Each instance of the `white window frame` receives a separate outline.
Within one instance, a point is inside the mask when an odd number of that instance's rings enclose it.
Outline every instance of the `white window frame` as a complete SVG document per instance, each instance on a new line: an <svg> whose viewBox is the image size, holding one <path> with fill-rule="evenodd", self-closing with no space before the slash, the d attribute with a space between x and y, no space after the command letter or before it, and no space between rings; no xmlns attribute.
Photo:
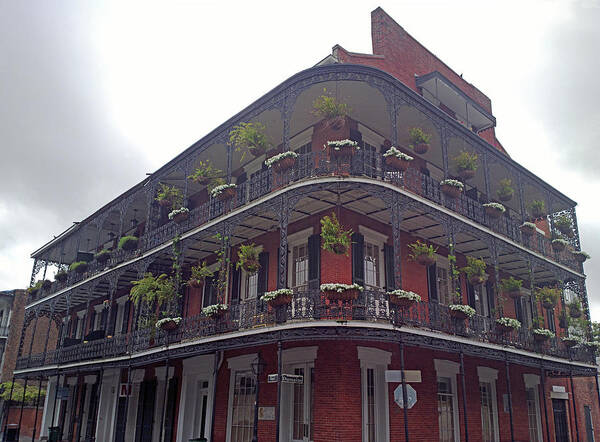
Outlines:
<svg viewBox="0 0 600 442"><path fill-rule="evenodd" d="M375 245L379 248L378 259L379 268L378 269L379 276L376 287L382 289L385 285L385 266L384 245L386 244L389 237L386 235L382 234L362 225L359 225L359 233L363 235L365 243L369 243ZM363 269L364 267L364 261L363 263Z"/></svg>
<svg viewBox="0 0 600 442"><path fill-rule="evenodd" d="M438 297L438 300L441 305L448 305L450 304L443 303L441 294L440 285L440 278L438 272L440 267L447 271L448 293L446 293L444 297L448 297L451 302L452 298L452 281L450 271L450 263L448 258L439 254L435 254L436 266L436 289Z"/></svg>
<svg viewBox="0 0 600 442"><path fill-rule="evenodd" d="M458 407L458 394L456 377L460 370L460 366L457 362L446 360L434 359L434 365L437 377L449 378L451 380L453 409L453 416L454 438L456 442L460 442L459 412ZM437 403L437 390L436 392L436 405Z"/></svg>
<svg viewBox="0 0 600 442"><path fill-rule="evenodd" d="M227 362L230 373L227 420L226 437L226 442L231 442L233 410L233 400L235 385L235 376L237 372L246 371L252 371L252 367L251 364L258 359L258 353L253 353L244 355L228 358Z"/></svg>
<svg viewBox="0 0 600 442"><path fill-rule="evenodd" d="M375 437L377 442L389 442L389 408L388 387L385 381L385 372L391 362L391 352L369 347L364 347L358 346L357 349L361 370L361 380L362 436L363 441L368 439L367 418L368 414L367 403L367 370L372 368L374 373L375 409Z"/></svg>
<svg viewBox="0 0 600 442"><path fill-rule="evenodd" d="M128 295L126 295L119 298L117 298L115 307L117 308L117 312L115 318L115 323L114 336L118 336L122 334L123 324L125 314L125 305L128 299Z"/></svg>
<svg viewBox="0 0 600 442"><path fill-rule="evenodd" d="M246 301L254 299L258 299L258 280L256 287L257 291L254 297L247 295L248 281L250 277L254 276L258 279L258 272L251 274L242 269L241 268L240 277L240 302Z"/></svg>
<svg viewBox="0 0 600 442"><path fill-rule="evenodd" d="M287 286L292 288L293 274L295 270L295 266L293 260L293 248L304 244L308 247L308 238L312 235L314 230L312 226L289 235L288 236L288 265ZM308 283L308 276L307 281Z"/></svg>
<svg viewBox="0 0 600 442"><path fill-rule="evenodd" d="M542 428L539 387L540 383L540 376L535 374L530 374L527 373L523 374L525 389L534 389L534 396L535 400L537 432L541 439L539 440L543 441L544 439ZM529 429L529 422L528 424L528 431Z"/></svg>
<svg viewBox="0 0 600 442"><path fill-rule="evenodd" d="M217 262L214 263L208 266L207 265L208 269L214 273L218 272L220 270ZM201 306L204 306L205 291L208 284L204 283L202 289L202 295ZM225 290L225 298L224 303L227 304L228 302L228 294L229 288L228 286L229 282L227 277L226 284L227 284Z"/></svg>
<svg viewBox="0 0 600 442"><path fill-rule="evenodd" d="M477 370L479 382L489 383L491 387L491 392L492 412L494 436L495 441L498 442L499 440L499 432L498 415L497 400L496 383L498 376L498 370L491 368L482 366L478 366Z"/></svg>
<svg viewBox="0 0 600 442"><path fill-rule="evenodd" d="M86 311L85 310L81 310L76 313L77 318L76 331L75 339L81 339L83 338L84 328L84 320Z"/></svg>

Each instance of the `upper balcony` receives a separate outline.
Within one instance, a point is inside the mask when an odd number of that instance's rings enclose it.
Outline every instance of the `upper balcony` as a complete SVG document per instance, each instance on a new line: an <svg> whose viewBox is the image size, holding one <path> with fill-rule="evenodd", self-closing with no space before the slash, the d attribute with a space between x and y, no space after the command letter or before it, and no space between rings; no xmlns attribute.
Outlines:
<svg viewBox="0 0 600 442"><path fill-rule="evenodd" d="M70 272L66 281L58 282L30 297L28 308L67 290L166 246L178 234L187 234L212 225L223 218L303 185L319 181L373 182L424 203L432 210L450 214L459 220L502 239L511 246L525 249L533 259L548 260L577 278L583 278L583 268L570 251L580 250L574 202L516 163L437 107L390 76L376 69L350 65L335 65L309 69L291 78L205 137L144 181L32 254L35 259L32 284L43 268L44 278L55 269L65 269L72 261L89 260L87 271L80 273ZM244 121L263 124L274 149L256 157L236 151L229 144L229 133L234 126ZM348 105L349 115L345 126L338 134L325 130L323 121L313 113L313 102L325 91ZM194 182L188 178L208 158L225 180L237 185L233 199L226 202L210 197L205 185ZM465 182L465 189L457 199L447 198L440 190L440 181L458 175L452 160L463 151L478 155L478 167L473 178ZM177 187L183 194L185 206L191 210L188 219L180 223L169 221L166 211L155 200L160 183ZM355 139L361 148L347 165L332 158L322 147L328 139ZM482 204L499 200L500 181L510 179L515 190L511 200L502 202L507 211L499 218L491 218ZM282 173L264 166L265 157L288 149L300 154L292 170ZM383 153L392 145L416 158L405 172L399 172L386 164ZM432 136L427 153L417 154L409 146L409 128L419 127ZM522 223L532 218L529 207L534 201L543 202L546 215L537 218L534 236L525 236L520 229ZM558 231L553 225L559 217L567 219L570 225L566 248L560 252L551 246ZM118 239L131 234L140 239L134 251L117 250ZM92 261L93 254L102 249L111 250L111 257L105 264Z"/></svg>

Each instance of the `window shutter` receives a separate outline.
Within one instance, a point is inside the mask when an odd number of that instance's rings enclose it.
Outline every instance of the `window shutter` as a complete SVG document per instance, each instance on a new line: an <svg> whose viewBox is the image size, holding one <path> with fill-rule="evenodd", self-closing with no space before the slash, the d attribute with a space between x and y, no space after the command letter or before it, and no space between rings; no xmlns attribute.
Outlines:
<svg viewBox="0 0 600 442"><path fill-rule="evenodd" d="M468 303L472 308L476 309L475 294L475 290L472 284L468 281L466 281L467 293Z"/></svg>
<svg viewBox="0 0 600 442"><path fill-rule="evenodd" d="M521 300L520 298L516 298L515 300L514 298L515 315L517 320L524 324L523 312L522 307Z"/></svg>
<svg viewBox="0 0 600 442"><path fill-rule="evenodd" d="M437 282L437 266L438 265L434 264L427 267L428 288L428 292L429 300L436 302L438 301Z"/></svg>
<svg viewBox="0 0 600 442"><path fill-rule="evenodd" d="M486 290L488 299L489 313L488 317L492 318L495 317L493 313L495 309L495 297L494 288L493 284L489 281L487 281L486 286Z"/></svg>
<svg viewBox="0 0 600 442"><path fill-rule="evenodd" d="M395 289L395 277L394 260L394 247L384 243L385 274L386 286L386 291L391 291Z"/></svg>
<svg viewBox="0 0 600 442"><path fill-rule="evenodd" d="M173 439L174 421L174 413L176 409L177 405L176 403L177 399L178 382L178 378L174 377L169 380L168 387L167 401L166 406L165 417L165 421L164 428L165 426L164 437L164 441L170 441Z"/></svg>
<svg viewBox="0 0 600 442"><path fill-rule="evenodd" d="M257 289L259 297L268 290L268 274L269 256L269 252L261 252L258 257L260 266L260 269L258 273Z"/></svg>
<svg viewBox="0 0 600 442"><path fill-rule="evenodd" d="M240 299L240 284L241 270L233 266L232 274L231 289L231 304L238 304Z"/></svg>
<svg viewBox="0 0 600 442"><path fill-rule="evenodd" d="M106 308L105 307L102 311L101 315L100 324L100 330L106 330L108 318L108 309Z"/></svg>
<svg viewBox="0 0 600 442"><path fill-rule="evenodd" d="M554 332L556 331L555 322L555 317L554 312L552 309L548 309L546 310L547 314L548 329Z"/></svg>
<svg viewBox="0 0 600 442"><path fill-rule="evenodd" d="M116 319L118 311L118 310L122 307L115 303L112 308L111 312L110 317L108 320L108 324L105 329L107 333L113 335L116 328Z"/></svg>
<svg viewBox="0 0 600 442"><path fill-rule="evenodd" d="M308 271L309 287L314 288L318 288L320 280L320 234L312 234L308 239Z"/></svg>
<svg viewBox="0 0 600 442"><path fill-rule="evenodd" d="M361 234L357 232L353 233L351 238L352 244L352 282L360 285L364 285L364 236Z"/></svg>
<svg viewBox="0 0 600 442"><path fill-rule="evenodd" d="M84 330L84 337L88 333L92 331L94 330L94 326L95 322L96 314L95 310L92 310L91 315L88 312L89 317L88 326L88 330ZM85 328L85 323L84 326Z"/></svg>
<svg viewBox="0 0 600 442"><path fill-rule="evenodd" d="M124 304L124 308L123 321L121 327L121 332L122 334L126 334L128 330L128 327L130 312L132 302L129 300Z"/></svg>

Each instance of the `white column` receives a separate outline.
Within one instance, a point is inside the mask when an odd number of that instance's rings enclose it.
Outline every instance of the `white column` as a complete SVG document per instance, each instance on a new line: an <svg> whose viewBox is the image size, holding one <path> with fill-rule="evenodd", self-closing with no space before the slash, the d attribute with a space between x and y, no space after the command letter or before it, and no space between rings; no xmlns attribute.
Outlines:
<svg viewBox="0 0 600 442"><path fill-rule="evenodd" d="M100 397L98 409L98 415L96 431L96 441L105 441L114 440L115 427L116 423L116 414L118 395L118 391L120 380L120 369L106 369L101 383Z"/></svg>
<svg viewBox="0 0 600 442"><path fill-rule="evenodd" d="M83 412L80 420L81 430L80 436L84 439L87 430L88 416L89 413L92 389L93 384L97 382L97 375L88 375L84 377L84 382L86 385Z"/></svg>
<svg viewBox="0 0 600 442"><path fill-rule="evenodd" d="M162 366L154 368L157 381L157 387L155 397L154 420L153 425L152 438L153 442L159 442L161 433L164 429L164 420L163 411L166 411L166 401L163 409L163 402L165 399L165 381L166 367ZM169 367L168 377L169 381L173 377L174 371L174 367ZM163 428L161 432L161 422L163 424Z"/></svg>
<svg viewBox="0 0 600 442"><path fill-rule="evenodd" d="M59 376L49 377L48 382L47 391L45 396L44 409L41 422L40 438L48 435L48 429L52 424L51 420L53 415L54 409L55 400L54 399L57 392L57 388L59 381Z"/></svg>
<svg viewBox="0 0 600 442"><path fill-rule="evenodd" d="M135 438L136 423L138 403L140 390L140 385L144 378L145 374L145 369L135 369L137 370L132 370L131 375L132 388L131 395L129 398L127 414L127 418L125 438L126 441L133 441Z"/></svg>

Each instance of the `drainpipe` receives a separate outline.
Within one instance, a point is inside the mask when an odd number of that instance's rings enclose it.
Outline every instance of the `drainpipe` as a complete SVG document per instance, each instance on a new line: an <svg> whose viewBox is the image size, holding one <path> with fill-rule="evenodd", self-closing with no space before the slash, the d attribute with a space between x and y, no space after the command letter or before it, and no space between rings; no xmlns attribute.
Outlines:
<svg viewBox="0 0 600 442"><path fill-rule="evenodd" d="M215 402L217 387L217 382L218 372L221 366L223 361L224 355L222 351L216 351L215 354L213 374L213 390L211 420L210 436L209 441L212 442L213 438L215 422L215 410L216 412Z"/></svg>
<svg viewBox="0 0 600 442"><path fill-rule="evenodd" d="M510 426L511 438L511 442L514 442L514 425L513 421L512 398L511 386L510 375L510 364L507 358L505 361L506 374L507 386L508 402L509 410Z"/></svg>
<svg viewBox="0 0 600 442"><path fill-rule="evenodd" d="M541 371L541 378L542 396L544 407L545 422L546 430L546 440L550 442L549 424L548 419L547 404L546 400L545 381L545 371L542 366L540 369Z"/></svg>
<svg viewBox="0 0 600 442"><path fill-rule="evenodd" d="M276 421L276 442L280 442L280 419L281 397L281 387L282 365L282 344L279 338L277 345L278 369L277 396Z"/></svg>
<svg viewBox="0 0 600 442"><path fill-rule="evenodd" d="M405 372L405 360L404 345L402 341L400 341L400 347L401 369L401 379L403 402L404 428L405 436L405 441L409 442L408 417L408 404L406 387ZM463 390L464 388L464 382L463 384ZM462 358L462 352L461 355Z"/></svg>
<svg viewBox="0 0 600 442"><path fill-rule="evenodd" d="M464 354L461 348L460 355L460 368L462 391L463 410L464 418L465 442L469 442L468 421L467 407L466 398L466 388L465 377L464 358Z"/></svg>

